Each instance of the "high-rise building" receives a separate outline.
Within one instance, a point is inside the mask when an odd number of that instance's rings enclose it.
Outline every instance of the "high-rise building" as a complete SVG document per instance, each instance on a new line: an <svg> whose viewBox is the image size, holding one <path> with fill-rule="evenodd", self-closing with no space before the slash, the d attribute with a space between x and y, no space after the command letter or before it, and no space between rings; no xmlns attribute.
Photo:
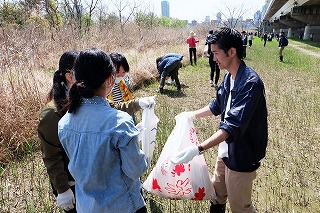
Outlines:
<svg viewBox="0 0 320 213"><path fill-rule="evenodd" d="M210 23L210 16L205 16L205 23Z"/></svg>
<svg viewBox="0 0 320 213"><path fill-rule="evenodd" d="M170 15L169 2L167 0L163 0L162 2L161 0L161 12L162 16L168 17L169 19Z"/></svg>

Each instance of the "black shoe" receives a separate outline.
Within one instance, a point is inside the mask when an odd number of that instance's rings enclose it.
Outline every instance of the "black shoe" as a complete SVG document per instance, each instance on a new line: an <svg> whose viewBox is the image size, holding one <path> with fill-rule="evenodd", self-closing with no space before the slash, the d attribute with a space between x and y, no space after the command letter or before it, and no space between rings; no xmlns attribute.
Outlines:
<svg viewBox="0 0 320 213"><path fill-rule="evenodd" d="M177 86L177 90L180 91L181 91L181 86Z"/></svg>
<svg viewBox="0 0 320 213"><path fill-rule="evenodd" d="M283 56L280 56L280 62L283 62Z"/></svg>
<svg viewBox="0 0 320 213"><path fill-rule="evenodd" d="M155 91L161 94L164 94L163 88L158 88L160 89L157 90Z"/></svg>
<svg viewBox="0 0 320 213"><path fill-rule="evenodd" d="M213 204L210 200L210 213L224 213L226 208L226 204Z"/></svg>

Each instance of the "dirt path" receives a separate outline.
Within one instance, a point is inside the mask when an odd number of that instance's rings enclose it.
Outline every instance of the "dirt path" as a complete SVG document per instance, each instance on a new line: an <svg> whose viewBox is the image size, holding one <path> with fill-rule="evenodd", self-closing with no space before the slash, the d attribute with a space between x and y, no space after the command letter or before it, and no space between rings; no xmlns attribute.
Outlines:
<svg viewBox="0 0 320 213"><path fill-rule="evenodd" d="M294 41L290 41L290 44L289 45L294 48L305 54L318 58L320 58L320 53L315 52L311 50L305 49L305 47L311 46L309 45Z"/></svg>

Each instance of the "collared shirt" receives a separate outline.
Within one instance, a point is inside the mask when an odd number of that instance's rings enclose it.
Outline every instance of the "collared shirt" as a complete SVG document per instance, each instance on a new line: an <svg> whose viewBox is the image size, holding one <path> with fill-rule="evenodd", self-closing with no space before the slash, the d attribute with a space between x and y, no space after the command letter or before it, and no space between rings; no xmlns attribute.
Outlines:
<svg viewBox="0 0 320 213"><path fill-rule="evenodd" d="M147 170L147 165L145 157L139 147L138 138L139 131L135 128L132 118L127 113L111 108L108 102L105 98L98 96L88 99L82 99L81 103L75 114L68 113L59 121L58 132L60 140L70 160L68 168L75 180L76 186L77 212L126 212L131 213L136 211L146 205L140 191L141 187L140 176Z"/></svg>
<svg viewBox="0 0 320 213"><path fill-rule="evenodd" d="M209 107L211 111L214 115L221 115L220 128L225 130L230 135L226 141L228 145L228 157L222 158L228 168L232 170L241 172L252 171L259 167L261 159L265 157L268 138L267 111L264 86L263 82L255 71L245 65L244 61L241 61L234 84L234 88L230 91L230 73L227 72L217 92L217 97L210 102ZM231 97L230 110L226 113L228 117L224 116L226 109L228 98L231 91Z"/></svg>

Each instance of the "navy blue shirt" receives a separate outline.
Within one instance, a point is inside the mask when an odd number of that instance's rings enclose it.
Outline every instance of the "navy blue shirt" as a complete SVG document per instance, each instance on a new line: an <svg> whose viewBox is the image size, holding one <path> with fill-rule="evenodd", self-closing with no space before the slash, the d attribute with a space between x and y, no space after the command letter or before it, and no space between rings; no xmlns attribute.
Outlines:
<svg viewBox="0 0 320 213"><path fill-rule="evenodd" d="M231 94L231 98L230 109L227 113L229 117L224 118L225 111L230 90L230 72L226 73L222 82L217 92L217 97L210 102L209 107L211 111L214 115L221 115L220 128L225 130L229 134L229 138L226 141L228 145L228 158L223 158L224 162L229 169L240 172L249 172L253 171L259 167L261 159L265 157L268 138L267 111L264 84L256 72L249 67L242 61L239 67Z"/></svg>

